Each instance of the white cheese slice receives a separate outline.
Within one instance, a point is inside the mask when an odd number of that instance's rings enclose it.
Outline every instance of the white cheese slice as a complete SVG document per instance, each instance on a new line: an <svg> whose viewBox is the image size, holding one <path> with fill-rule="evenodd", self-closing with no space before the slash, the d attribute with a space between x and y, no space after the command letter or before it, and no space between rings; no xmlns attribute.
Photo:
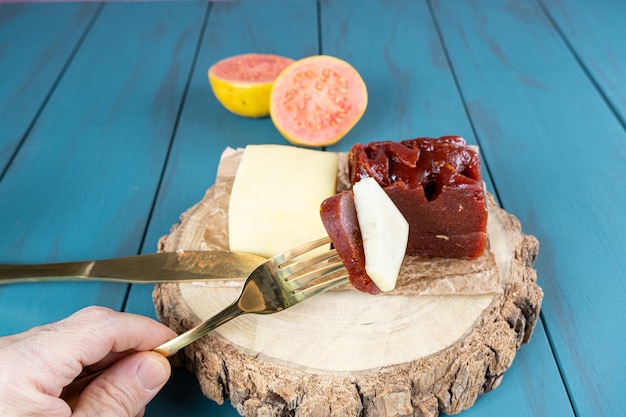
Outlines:
<svg viewBox="0 0 626 417"><path fill-rule="evenodd" d="M322 201L336 192L336 185L338 157L336 153L319 151L280 145L248 145L245 149L235 178L230 198L228 214L229 243L231 251L246 252L270 257L299 245L327 236L319 212Z"/></svg>
<svg viewBox="0 0 626 417"><path fill-rule="evenodd" d="M395 286L400 268L407 248L409 225L407 221L381 186L372 178L360 179L353 187L353 191L358 221L362 236L364 249L366 272L381 291L391 291Z"/></svg>

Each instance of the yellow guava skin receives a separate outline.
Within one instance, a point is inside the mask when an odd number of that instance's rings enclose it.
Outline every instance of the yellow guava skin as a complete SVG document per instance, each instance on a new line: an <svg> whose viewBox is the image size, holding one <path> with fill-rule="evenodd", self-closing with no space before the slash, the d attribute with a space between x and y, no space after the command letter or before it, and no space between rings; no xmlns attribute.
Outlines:
<svg viewBox="0 0 626 417"><path fill-rule="evenodd" d="M277 55L250 53L248 54L236 55L222 60L211 66L208 71L208 79L216 99L229 111L239 116L251 118L261 118L269 116L269 104L271 91L276 77L282 70L295 60Z"/></svg>
<svg viewBox="0 0 626 417"><path fill-rule="evenodd" d="M213 91L216 98L226 109L235 114L243 117L256 118L261 118L269 116L269 99L273 83L264 83L246 84L234 83L212 76L210 70L208 76Z"/></svg>

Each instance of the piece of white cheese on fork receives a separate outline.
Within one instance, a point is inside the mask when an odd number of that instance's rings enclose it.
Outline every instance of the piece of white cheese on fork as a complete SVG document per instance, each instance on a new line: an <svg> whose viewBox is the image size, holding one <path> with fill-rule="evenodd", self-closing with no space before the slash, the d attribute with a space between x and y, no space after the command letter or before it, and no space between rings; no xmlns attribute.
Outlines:
<svg viewBox="0 0 626 417"><path fill-rule="evenodd" d="M338 156L333 152L326 152L289 146L269 145L248 145L244 150L235 178L229 201L228 218L229 243L231 251L252 253L267 257L273 256L295 247L328 236L319 214L321 202L336 192Z"/></svg>
<svg viewBox="0 0 626 417"><path fill-rule="evenodd" d="M405 256L408 240L409 224L392 200L374 178L366 177L354 184L353 191L357 217L362 236L365 259L365 269L367 274L378 287L383 292L392 290L395 286L402 262Z"/></svg>

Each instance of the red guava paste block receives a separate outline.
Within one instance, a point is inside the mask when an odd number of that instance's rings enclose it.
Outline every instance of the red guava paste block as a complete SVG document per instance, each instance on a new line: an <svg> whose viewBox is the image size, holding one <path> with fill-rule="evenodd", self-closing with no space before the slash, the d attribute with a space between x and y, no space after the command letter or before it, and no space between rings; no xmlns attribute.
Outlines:
<svg viewBox="0 0 626 417"><path fill-rule="evenodd" d="M349 156L350 178L353 185L364 177L374 177L392 199L409 223L409 238L406 255L413 256L457 258L471 259L479 257L484 251L487 240L487 209L478 153L466 145L465 140L457 135L438 138L419 138L395 142L388 141L372 142L366 145L357 144L352 147Z"/></svg>
<svg viewBox="0 0 626 417"><path fill-rule="evenodd" d="M322 202L320 210L321 219L332 242L339 256L346 268L351 284L358 290L376 295L381 291L366 273L365 266L365 257L361 233L358 222L353 193L349 190L328 198Z"/></svg>

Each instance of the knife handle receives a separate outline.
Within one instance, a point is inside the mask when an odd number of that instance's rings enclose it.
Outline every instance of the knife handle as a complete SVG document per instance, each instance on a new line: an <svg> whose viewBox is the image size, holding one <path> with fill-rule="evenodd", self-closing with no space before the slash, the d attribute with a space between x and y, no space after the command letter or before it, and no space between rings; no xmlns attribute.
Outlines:
<svg viewBox="0 0 626 417"><path fill-rule="evenodd" d="M27 282L66 281L94 279L89 275L93 267L94 261L80 261L78 262L57 263L49 264L21 265L0 265L0 284L9 284Z"/></svg>
<svg viewBox="0 0 626 417"><path fill-rule="evenodd" d="M177 252L164 252L101 260L25 265L12 265L0 264L0 284L30 282L69 281L107 281L131 283L188 282L214 280L242 280L266 259L257 255L222 251L181 251Z"/></svg>

